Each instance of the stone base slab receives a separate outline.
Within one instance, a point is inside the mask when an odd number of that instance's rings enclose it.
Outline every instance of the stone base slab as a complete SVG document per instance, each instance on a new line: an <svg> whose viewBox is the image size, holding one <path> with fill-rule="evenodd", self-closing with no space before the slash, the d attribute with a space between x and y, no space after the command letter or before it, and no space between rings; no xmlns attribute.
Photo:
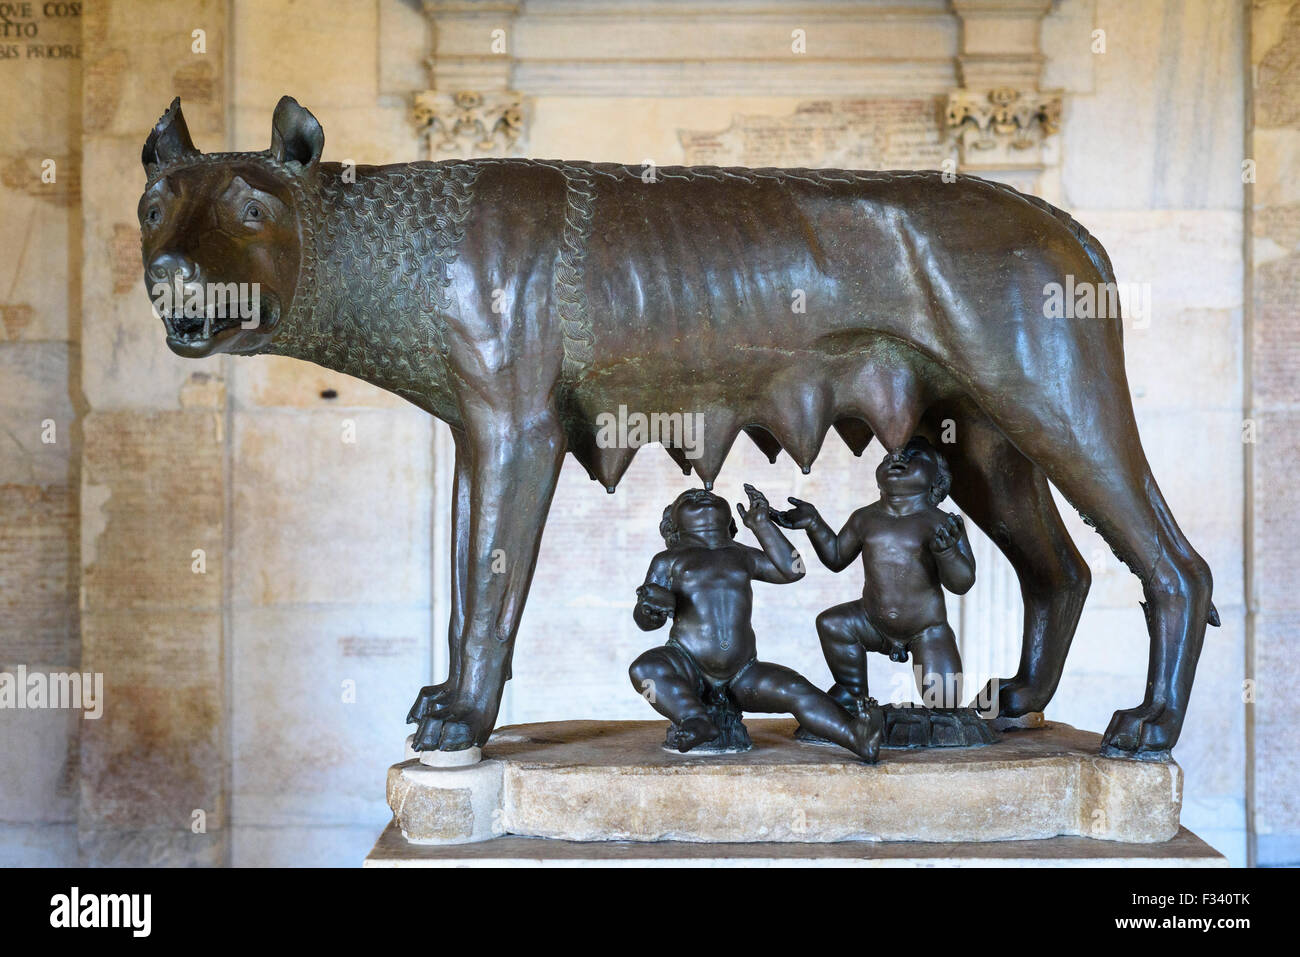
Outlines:
<svg viewBox="0 0 1300 957"><path fill-rule="evenodd" d="M924 749L886 752L878 765L865 765L847 751L798 743L792 718L746 721L755 749L743 754L680 755L662 750L664 722L569 721L506 727L497 731L484 749L484 761L471 767L434 769L409 760L389 769L388 796L400 831L412 842L450 844L513 836L572 841L745 843L916 842L953 843L1038 840L1072 836L1145 845L1168 841L1178 835L1183 776L1177 764L1100 757L1100 736L1051 722L1038 729L1006 733L995 743L972 749Z"/></svg>
<svg viewBox="0 0 1300 957"><path fill-rule="evenodd" d="M1132 868L1229 867L1227 859L1191 832L1182 828L1172 840L1157 844L1134 844L1073 837L978 843L846 842L815 844L771 843L714 844L673 842L645 843L615 842L578 842L508 836L461 846L413 845L404 840L396 823L390 823L364 861L366 868L509 867L853 867L873 868L942 867L1125 867Z"/></svg>
<svg viewBox="0 0 1300 957"><path fill-rule="evenodd" d="M387 784L387 798L402 835L411 843L455 844L487 840L505 832L501 829L502 781L501 766L496 762L483 762L468 766L430 767L415 758L389 768Z"/></svg>

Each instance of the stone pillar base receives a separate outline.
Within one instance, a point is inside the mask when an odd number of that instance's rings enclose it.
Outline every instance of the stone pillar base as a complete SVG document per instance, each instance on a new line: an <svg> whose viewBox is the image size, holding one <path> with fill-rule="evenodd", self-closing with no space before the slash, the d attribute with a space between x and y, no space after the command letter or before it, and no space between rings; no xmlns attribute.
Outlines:
<svg viewBox="0 0 1300 957"><path fill-rule="evenodd" d="M1136 844L1164 843L1178 836L1183 777L1178 764L1100 757L1100 736L1052 722L1033 730L1006 732L994 743L972 749L939 748L884 752L879 765L866 765L843 749L797 743L791 718L746 721L755 749L745 754L680 755L662 750L664 722L561 722L505 727L493 734L480 763L461 767L429 767L412 758L389 769L388 796L399 832L415 844L458 844L511 836L568 841L805 844L914 841L955 844L1076 837Z"/></svg>

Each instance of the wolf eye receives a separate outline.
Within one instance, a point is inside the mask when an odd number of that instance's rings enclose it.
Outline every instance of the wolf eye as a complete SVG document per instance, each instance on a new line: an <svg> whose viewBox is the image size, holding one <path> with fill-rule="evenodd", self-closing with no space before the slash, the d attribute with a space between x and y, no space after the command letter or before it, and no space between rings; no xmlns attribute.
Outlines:
<svg viewBox="0 0 1300 957"><path fill-rule="evenodd" d="M161 219L161 212L158 206L151 206L146 213L145 219L148 224L153 225L157 225Z"/></svg>
<svg viewBox="0 0 1300 957"><path fill-rule="evenodd" d="M244 219L250 221L260 221L265 218L266 212L264 208L260 203L253 201L246 206L243 215Z"/></svg>

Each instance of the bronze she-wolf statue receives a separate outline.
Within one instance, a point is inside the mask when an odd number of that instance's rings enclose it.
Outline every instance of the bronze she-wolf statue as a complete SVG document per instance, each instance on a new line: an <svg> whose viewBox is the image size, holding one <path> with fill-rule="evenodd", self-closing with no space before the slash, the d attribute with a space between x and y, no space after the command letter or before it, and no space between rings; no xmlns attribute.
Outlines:
<svg viewBox="0 0 1300 957"><path fill-rule="evenodd" d="M1207 622L1216 624L1210 570L1179 529L1151 473L1138 436L1124 369L1121 319L1045 318L1045 286L1114 283L1113 269L1101 245L1065 212L1000 184L936 173L793 169L641 168L580 162L498 159L354 167L322 162L323 128L308 111L286 96L275 110L269 151L203 154L192 143L177 100L159 120L142 149L148 182L139 206L146 285L157 303L164 287L185 293L159 308L170 348L180 356L271 353L301 358L366 380L407 399L450 425L456 449L449 678L420 692L410 712L420 751L481 746L492 732L549 505L566 451L611 492L637 450L597 440L597 416L620 408L704 416L699 456L667 450L709 488L742 430L771 458L783 449L806 471L831 427L859 455L874 435L892 453L955 424L957 441L942 447L953 473L952 498L1004 551L1019 574L1026 611L1019 673L1000 684L999 713L1013 717L1044 708L1055 691L1091 578L1066 532L1048 487L1054 484L1142 581L1150 646L1146 699L1115 714L1103 740L1108 750L1163 753L1179 738ZM215 310L212 288L231 282L258 291L257 309ZM493 574L493 555L509 559L505 574Z"/></svg>

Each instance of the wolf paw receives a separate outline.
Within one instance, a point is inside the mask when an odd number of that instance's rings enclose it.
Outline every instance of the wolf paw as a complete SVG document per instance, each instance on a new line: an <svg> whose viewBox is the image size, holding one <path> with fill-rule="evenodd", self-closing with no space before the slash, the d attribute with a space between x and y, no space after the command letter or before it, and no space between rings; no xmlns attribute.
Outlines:
<svg viewBox="0 0 1300 957"><path fill-rule="evenodd" d="M1181 722L1178 715L1159 704L1144 704L1135 708L1117 711L1114 715L1102 740L1102 754L1110 753L1121 756L1161 757L1171 749L1176 741L1180 730Z"/></svg>
<svg viewBox="0 0 1300 957"><path fill-rule="evenodd" d="M1020 717L1030 713L1044 711L1049 696L1043 695L1026 680L1018 675L1009 679L992 679L981 692L974 705L983 711L987 703L997 700L997 716L1002 717Z"/></svg>
<svg viewBox="0 0 1300 957"><path fill-rule="evenodd" d="M473 707L461 705L445 704L433 708L421 719L412 740L412 748L416 751L454 751L482 745L490 734L492 729L491 719Z"/></svg>
<svg viewBox="0 0 1300 957"><path fill-rule="evenodd" d="M421 689L408 713L406 724L415 724L450 700L454 691L449 681L435 685L426 686Z"/></svg>

